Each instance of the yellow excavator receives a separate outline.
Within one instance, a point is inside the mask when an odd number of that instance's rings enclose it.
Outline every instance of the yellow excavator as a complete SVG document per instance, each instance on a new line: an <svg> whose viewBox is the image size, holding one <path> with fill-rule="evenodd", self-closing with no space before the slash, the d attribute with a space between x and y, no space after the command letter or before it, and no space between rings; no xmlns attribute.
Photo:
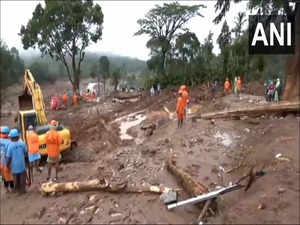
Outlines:
<svg viewBox="0 0 300 225"><path fill-rule="evenodd" d="M39 137L39 147L41 155L47 155L47 151L45 141L45 134L50 128L47 121L44 102L42 92L39 85L35 80L29 69L26 69L24 76L24 90L22 95L18 97L19 106L18 121L18 125L21 135L22 140L26 141L26 132L29 125L32 125ZM63 142L60 147L60 151L62 152L67 150L71 150L73 146L77 142L72 141L70 131L62 126L61 124L58 124L57 129L63 140Z"/></svg>

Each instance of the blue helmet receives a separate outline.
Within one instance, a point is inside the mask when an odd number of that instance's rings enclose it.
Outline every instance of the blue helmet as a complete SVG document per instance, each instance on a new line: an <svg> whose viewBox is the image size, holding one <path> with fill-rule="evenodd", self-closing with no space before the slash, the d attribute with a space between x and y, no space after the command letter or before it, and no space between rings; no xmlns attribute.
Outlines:
<svg viewBox="0 0 300 225"><path fill-rule="evenodd" d="M6 134L8 134L10 130L8 126L2 126L1 131L1 133Z"/></svg>
<svg viewBox="0 0 300 225"><path fill-rule="evenodd" d="M9 133L9 137L12 138L18 138L19 137L19 133L17 129L12 129Z"/></svg>

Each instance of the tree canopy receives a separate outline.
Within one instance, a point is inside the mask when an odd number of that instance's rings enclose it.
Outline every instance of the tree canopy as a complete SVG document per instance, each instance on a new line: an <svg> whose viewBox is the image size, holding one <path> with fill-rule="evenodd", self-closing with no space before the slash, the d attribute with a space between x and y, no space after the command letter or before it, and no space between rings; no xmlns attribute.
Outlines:
<svg viewBox="0 0 300 225"><path fill-rule="evenodd" d="M53 1L49 0L45 0L45 8L39 3L34 10L32 18L28 22L26 27L22 25L20 32L20 34L24 49L33 48L38 48L42 53L42 55L49 55L50 57L62 62L66 69L68 77L73 87L74 91L78 91L80 82L81 64L84 59L86 47L90 45L91 41L95 43L101 39L103 26L103 14L101 8L98 4L94 4L92 0ZM70 64L68 59L72 62Z"/></svg>
<svg viewBox="0 0 300 225"><path fill-rule="evenodd" d="M189 30L186 27L187 22L192 18L196 16L203 16L199 13L199 9L206 7L203 5L192 5L194 6L180 5L177 1L172 3L165 3L161 6L157 5L147 13L143 19L139 19L137 22L140 28L134 35L140 35L145 34L150 36L150 39L147 44L147 47L151 49L152 57L159 58L160 63L159 68L164 69L166 68L167 64L166 58L172 47L172 43L178 32L186 32Z"/></svg>

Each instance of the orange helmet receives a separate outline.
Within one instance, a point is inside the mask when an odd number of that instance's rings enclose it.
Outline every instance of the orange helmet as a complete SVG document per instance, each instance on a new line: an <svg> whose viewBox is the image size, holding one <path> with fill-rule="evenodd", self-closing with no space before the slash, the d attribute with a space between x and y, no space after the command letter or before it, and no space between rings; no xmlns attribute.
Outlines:
<svg viewBox="0 0 300 225"><path fill-rule="evenodd" d="M181 92L182 91L186 89L186 85L181 85L180 88Z"/></svg>
<svg viewBox="0 0 300 225"><path fill-rule="evenodd" d="M57 121L53 120L50 122L51 127L52 126L56 126L57 125Z"/></svg>

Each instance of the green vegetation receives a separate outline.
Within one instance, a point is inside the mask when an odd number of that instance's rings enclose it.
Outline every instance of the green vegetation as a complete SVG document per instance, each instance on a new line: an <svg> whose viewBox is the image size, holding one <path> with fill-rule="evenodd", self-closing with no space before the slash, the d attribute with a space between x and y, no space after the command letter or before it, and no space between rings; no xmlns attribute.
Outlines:
<svg viewBox="0 0 300 225"><path fill-rule="evenodd" d="M103 20L103 14L101 8L98 4L94 4L92 0L55 1L45 0L45 5L44 9L40 3L36 7L33 16L28 22L26 27L22 25L20 33L24 49L33 48L37 47L41 51L43 55L48 55L52 58L63 63L66 69L68 77L73 87L73 91L79 91L81 68L81 64L85 56L85 49L90 45L91 41L97 43L102 38Z"/></svg>
<svg viewBox="0 0 300 225"><path fill-rule="evenodd" d="M283 77L284 73L284 67L287 57L278 55L274 56L260 55L250 56L248 53L248 31L242 29L246 20L244 12L240 12L235 19L235 26L231 29L225 20L222 27L221 33L218 35L217 42L221 51L220 55L215 55L212 51L213 47L212 36L217 34L209 33L203 44L199 42L195 34L187 29L183 26L188 20L197 15L201 15L197 12L202 6L198 5L190 6L179 5L179 3L173 3L160 6L156 6L147 13L144 19L140 19L136 22L141 26L136 35L145 34L149 35L150 39L146 46L151 49L151 57L147 62L148 69L151 70L145 76L145 86L149 87L154 83L160 82L163 87L184 84L189 85L194 85L215 79L222 81L227 77L232 80L234 76L241 76L244 81L259 80L263 80L269 77ZM254 9L261 7L266 10L272 9L272 12L279 12L282 6L286 7L286 2L280 1L278 6L273 1L269 0L267 4L259 4L263 1L251 1L250 8ZM215 19L214 22L219 23L229 9L230 1L224 0L218 0L215 6L216 10L221 12ZM168 29L171 27L179 29ZM289 7L284 9L288 11ZM177 23L175 21L182 21Z"/></svg>
<svg viewBox="0 0 300 225"><path fill-rule="evenodd" d="M109 81L116 91L118 86L125 87L144 87L148 88L155 83L160 83L162 88L169 86L184 84L192 86L217 79L223 82L227 76L231 79L235 76L241 76L243 81L260 80L277 77L284 78L285 64L288 56L276 55L272 56L262 55L249 56L248 51L248 31L243 29L246 19L244 12L240 12L235 19L234 26L230 27L225 19L220 35L209 32L202 44L193 31L186 28L186 23L193 17L202 17L198 10L205 10L205 6L201 5L187 6L181 5L177 2L156 6L147 13L144 18L137 20L140 29L134 35L149 35L149 40L145 46L151 50L150 59L146 61L125 57L106 54L86 52L86 48L91 41L96 42L101 39L102 33L103 14L99 5L94 5L92 1L77 0L71 2L45 1L46 7L42 8L38 3L32 18L28 23L26 27L22 26L20 35L25 49L37 47L43 55L19 56L17 49L13 47L9 49L0 39L0 47L1 59L0 63L1 77L1 87L5 87L19 80L23 76L24 68L29 68L39 83L48 82L54 82L58 79L68 78L73 85L74 90L78 90L80 79L92 77L105 84ZM284 0L273 0L261 1L250 1L249 8L264 13L277 13L281 10L287 13L293 13L293 11ZM230 1L224 0L217 0L215 7L219 13L214 20L215 23L220 23L229 9ZM214 34L217 38L217 44L221 51L219 55L213 53L213 40ZM95 25L93 34L88 28L91 24ZM87 12L82 14L78 12L83 9ZM79 44L74 44L74 39L79 40ZM54 21L50 18L59 18Z"/></svg>
<svg viewBox="0 0 300 225"><path fill-rule="evenodd" d="M14 47L13 46L10 50L2 40L0 40L0 75L1 73L0 80L0 88L3 88L12 84L19 80L24 74L24 63L22 59L20 58L18 50Z"/></svg>

